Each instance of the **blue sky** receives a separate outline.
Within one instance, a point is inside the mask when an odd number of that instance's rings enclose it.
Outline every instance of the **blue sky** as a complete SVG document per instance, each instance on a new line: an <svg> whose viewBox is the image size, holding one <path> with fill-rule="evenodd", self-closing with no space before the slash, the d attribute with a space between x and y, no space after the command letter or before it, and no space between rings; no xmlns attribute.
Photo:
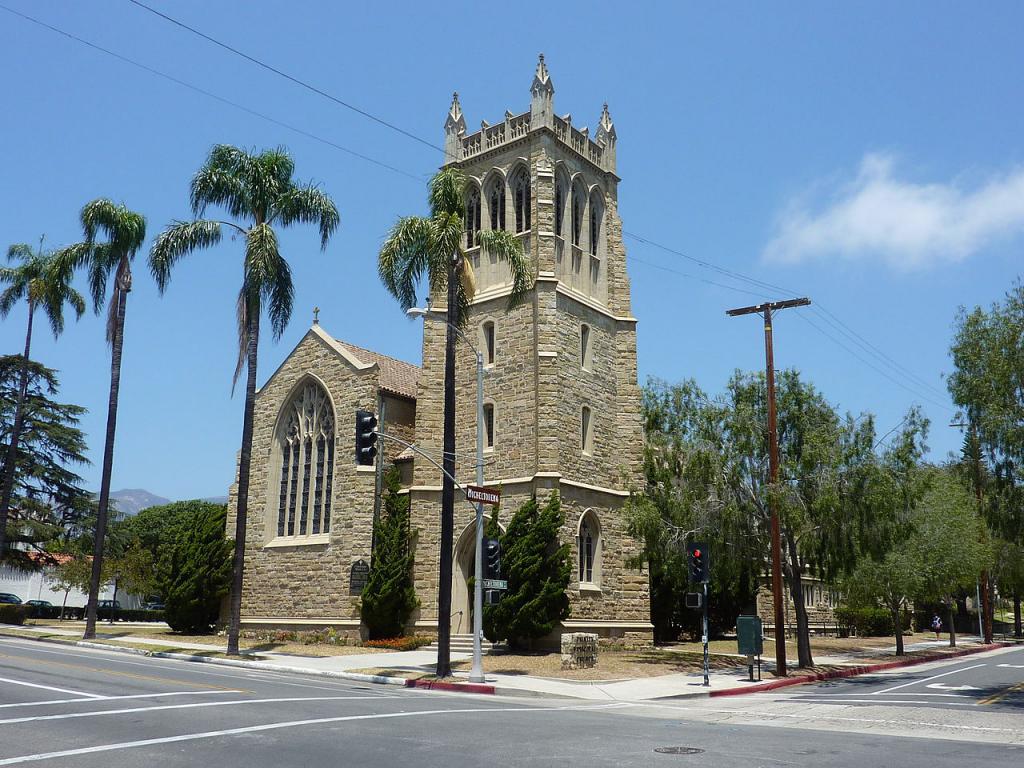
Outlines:
<svg viewBox="0 0 1024 768"><path fill-rule="evenodd" d="M1024 50L1019 43L1024 11L1018 3L533 3L482 7L478 2L351 4L258 0L245 4L150 0L153 6L437 145L453 90L458 90L470 127L526 110L537 53L544 51L555 87L555 110L593 128L607 100L619 137L620 210L626 231L708 262L813 298L815 310L788 310L775 321L777 365L800 367L841 409L877 413L880 435L898 423L911 403L920 403L934 424L929 442L935 459L960 446L943 380L955 308L999 300L1019 274L1024 240ZM107 195L147 215L151 237L172 219L188 215L188 181L214 142L259 147L285 144L295 157L297 178L319 181L341 210L342 227L323 254L312 229L293 229L281 237L297 287L294 319L278 344L266 336L260 349L262 382L308 329L314 304L330 334L418 363L420 326L407 320L376 280L376 250L396 215L425 212L425 180L441 161L440 153L270 74L122 0L85 3L0 0L1 4L257 111L412 174L397 174L136 68L0 10L0 69L3 73L5 172L0 191L0 241L66 244L80 239L77 212L89 199ZM241 425L241 399L229 392L235 355L234 304L240 277L241 243L228 241L181 264L165 297L158 297L141 252L129 301L113 487L142 487L171 499L223 494L231 481ZM724 310L763 298L703 282L753 287L627 237L642 379L695 377L708 391L719 391L732 371L763 366L761 328L755 318L728 319ZM62 398L91 409L84 421L94 464L82 473L97 486L110 368L100 320L90 313L55 342L44 330L35 335L34 357L62 371ZM23 343L24 309L0 323L0 349L15 354Z"/></svg>

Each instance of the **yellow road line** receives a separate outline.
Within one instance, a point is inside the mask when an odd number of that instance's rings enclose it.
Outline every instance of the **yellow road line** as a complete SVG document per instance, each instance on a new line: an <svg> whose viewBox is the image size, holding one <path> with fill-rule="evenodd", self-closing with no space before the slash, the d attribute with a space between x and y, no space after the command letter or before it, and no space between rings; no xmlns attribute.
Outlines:
<svg viewBox="0 0 1024 768"><path fill-rule="evenodd" d="M981 700L977 703L980 705L986 705L996 703L1002 700L1013 693L1020 692L1024 692L1024 682L1020 682L998 693Z"/></svg>
<svg viewBox="0 0 1024 768"><path fill-rule="evenodd" d="M169 678L146 675L123 671L114 670L73 663L6 654L0 653L0 657L15 660L20 663L29 662L46 665L66 667L96 672L101 674L150 681L201 688L246 693L253 692L233 687L228 687Z"/></svg>

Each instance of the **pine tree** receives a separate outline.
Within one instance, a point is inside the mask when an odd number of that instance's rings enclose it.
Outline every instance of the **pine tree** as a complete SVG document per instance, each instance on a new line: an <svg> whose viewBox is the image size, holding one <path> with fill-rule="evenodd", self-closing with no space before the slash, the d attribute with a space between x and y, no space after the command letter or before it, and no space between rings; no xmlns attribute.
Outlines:
<svg viewBox="0 0 1024 768"><path fill-rule="evenodd" d="M370 639L392 638L402 635L409 617L418 605L413 582L413 559L410 544L410 503L408 495L400 495L399 471L393 467L384 476L383 510L375 526L374 549L370 573L361 598L361 614L363 623L367 626Z"/></svg>
<svg viewBox="0 0 1024 768"><path fill-rule="evenodd" d="M564 522L558 492L552 494L542 508L533 497L513 515L505 532L500 538L502 549L502 575L509 583L498 604L484 608L484 634L492 641L507 639L513 646L529 645L532 641L549 635L562 620L568 618L570 607L566 592L571 576L570 549L567 544L559 544L559 532Z"/></svg>
<svg viewBox="0 0 1024 768"><path fill-rule="evenodd" d="M224 538L227 505L211 505L192 519L191 524L178 530L168 563L169 569L165 586L166 620L172 629L181 632L208 632L218 617L222 600L228 591L231 572L233 542Z"/></svg>

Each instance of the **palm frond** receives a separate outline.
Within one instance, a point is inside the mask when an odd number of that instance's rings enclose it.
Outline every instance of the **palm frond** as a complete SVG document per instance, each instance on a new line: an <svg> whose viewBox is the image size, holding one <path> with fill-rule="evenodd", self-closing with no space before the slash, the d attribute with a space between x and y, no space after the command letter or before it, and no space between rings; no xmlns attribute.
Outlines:
<svg viewBox="0 0 1024 768"><path fill-rule="evenodd" d="M508 264L512 282L512 287L508 305L510 309L518 305L525 297L533 286L536 276L530 259L525 252L521 240L511 233L501 230L489 230L478 233L482 248Z"/></svg>
<svg viewBox="0 0 1024 768"><path fill-rule="evenodd" d="M285 259L280 255L277 238L273 228L270 224L265 223L254 226L250 231L246 243L246 277L245 282L248 287L247 293L249 297L257 296L267 302L267 310L275 340L280 338L290 319L293 305L294 291L290 267Z"/></svg>
<svg viewBox="0 0 1024 768"><path fill-rule="evenodd" d="M321 238L321 249L325 250L329 239L340 223L340 216L334 203L329 196L313 184L303 187L292 187L283 193L274 204L275 211L270 220L276 219L285 227L297 222L318 224Z"/></svg>
<svg viewBox="0 0 1024 768"><path fill-rule="evenodd" d="M142 215L132 211L122 204L116 204L107 199L101 198L87 203L81 211L81 220L87 243L94 243L98 234L103 233L118 254L131 259L145 241L146 225L145 219Z"/></svg>
<svg viewBox="0 0 1024 768"><path fill-rule="evenodd" d="M431 264L431 220L413 216L401 218L392 229L381 248L378 259L378 273L386 289L396 298L404 311L416 306L416 287L426 272L433 284L436 271Z"/></svg>
<svg viewBox="0 0 1024 768"><path fill-rule="evenodd" d="M236 305L238 341L238 354L236 366L232 379L232 395L243 367L246 361L249 337L249 296L250 292L246 282L239 293ZM253 299L258 303L258 296Z"/></svg>
<svg viewBox="0 0 1024 768"><path fill-rule="evenodd" d="M250 208L247 192L239 177L228 170L214 165L208 162L193 177L190 190L190 201L194 216L199 217L203 216L208 205L218 205L224 207L233 217L244 217Z"/></svg>
<svg viewBox="0 0 1024 768"><path fill-rule="evenodd" d="M110 273L116 266L112 248L108 242L93 246L89 249L90 257L86 265L89 290L95 313L99 314L105 302L107 281Z"/></svg>
<svg viewBox="0 0 1024 768"><path fill-rule="evenodd" d="M22 300L26 293L26 284L22 282L17 282L7 287L0 295L0 318L6 318L15 305Z"/></svg>
<svg viewBox="0 0 1024 768"><path fill-rule="evenodd" d="M428 201L432 215L436 216L440 214L457 214L461 216L464 212L466 179L464 173L456 167L450 166L440 170L432 179L429 186Z"/></svg>
<svg viewBox="0 0 1024 768"><path fill-rule="evenodd" d="M199 220L188 222L175 221L156 238L150 250L149 259L150 270L161 294L165 291L169 283L172 269L176 262L193 251L212 246L220 242L222 237L221 223L215 221Z"/></svg>
<svg viewBox="0 0 1024 768"><path fill-rule="evenodd" d="M87 309L85 299L71 284L73 272L57 252L50 255L47 261L45 274L43 278L43 293L40 304L49 322L55 338L59 337L64 328L64 305L69 303L79 320Z"/></svg>
<svg viewBox="0 0 1024 768"><path fill-rule="evenodd" d="M27 244L23 243L17 243L9 246L7 253L7 259L10 261L26 261L32 258L35 254L31 247Z"/></svg>

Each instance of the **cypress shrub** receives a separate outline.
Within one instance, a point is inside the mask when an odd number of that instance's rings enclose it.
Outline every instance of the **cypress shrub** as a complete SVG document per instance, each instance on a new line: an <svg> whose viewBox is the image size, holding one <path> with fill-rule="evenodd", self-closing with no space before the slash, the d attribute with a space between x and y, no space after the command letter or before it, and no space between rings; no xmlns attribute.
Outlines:
<svg viewBox="0 0 1024 768"><path fill-rule="evenodd" d="M571 578L570 546L559 542L559 532L564 522L559 495L555 491L541 508L534 497L521 506L512 517L504 534L500 536L502 555L502 575L509 583L498 604L484 607L484 633L490 641L508 640L515 647L531 644L533 640L548 636L561 621L569 617L570 607L566 592Z"/></svg>
<svg viewBox="0 0 1024 768"><path fill-rule="evenodd" d="M419 604L415 594L413 575L413 560L410 542L410 501L408 495L400 495L400 472L393 467L385 474L381 513L375 525L374 546L370 572L361 597L361 617L371 640L399 637L403 634L409 617Z"/></svg>
<svg viewBox="0 0 1024 768"><path fill-rule="evenodd" d="M187 526L176 529L169 559L169 571L165 584L165 606L164 617L172 630L187 633L204 633L209 631L217 620L222 599L228 592L231 574L233 543L225 538L226 506L211 506L192 517Z"/></svg>

